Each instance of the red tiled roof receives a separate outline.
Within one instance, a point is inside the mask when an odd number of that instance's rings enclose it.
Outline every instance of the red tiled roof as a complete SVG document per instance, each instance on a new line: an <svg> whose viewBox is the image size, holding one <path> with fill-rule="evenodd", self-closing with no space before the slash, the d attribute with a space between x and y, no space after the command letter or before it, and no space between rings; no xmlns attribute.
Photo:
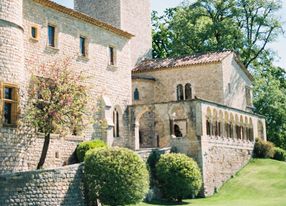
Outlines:
<svg viewBox="0 0 286 206"><path fill-rule="evenodd" d="M205 64L220 62L225 58L232 53L234 53L231 51L226 51L222 52L217 52L202 54L189 56L172 58L161 59L145 60L143 61L132 70L132 72L135 72L152 71L164 68L170 68L186 66L192 65Z"/></svg>

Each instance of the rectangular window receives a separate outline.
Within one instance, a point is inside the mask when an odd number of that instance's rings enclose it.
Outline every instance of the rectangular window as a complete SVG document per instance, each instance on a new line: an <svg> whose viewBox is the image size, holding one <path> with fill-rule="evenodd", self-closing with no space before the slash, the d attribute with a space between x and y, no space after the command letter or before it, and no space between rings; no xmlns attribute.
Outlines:
<svg viewBox="0 0 286 206"><path fill-rule="evenodd" d="M48 46L54 47L56 46L55 43L55 38L56 40L55 36L56 28L54 26L48 25Z"/></svg>
<svg viewBox="0 0 286 206"><path fill-rule="evenodd" d="M82 56L86 56L86 38L81 36L80 36L80 55Z"/></svg>
<svg viewBox="0 0 286 206"><path fill-rule="evenodd" d="M110 46L109 49L109 65L115 65L115 49L114 48Z"/></svg>
<svg viewBox="0 0 286 206"><path fill-rule="evenodd" d="M4 84L3 89L2 87L3 94L1 98L3 98L3 106L2 104L3 110L3 115L2 117L4 126L7 125L7 126L12 125L16 125L17 119L17 114L18 96L18 90L16 86L8 84Z"/></svg>
<svg viewBox="0 0 286 206"><path fill-rule="evenodd" d="M37 28L34 26L32 26L31 29L31 37L34 39L38 39L38 28Z"/></svg>

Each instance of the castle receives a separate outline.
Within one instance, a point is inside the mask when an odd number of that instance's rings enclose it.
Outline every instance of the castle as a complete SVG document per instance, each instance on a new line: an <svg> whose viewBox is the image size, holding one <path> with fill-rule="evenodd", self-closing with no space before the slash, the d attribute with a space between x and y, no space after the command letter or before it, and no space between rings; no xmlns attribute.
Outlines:
<svg viewBox="0 0 286 206"><path fill-rule="evenodd" d="M67 164L78 143L85 140L100 138L106 141L108 145L127 147L140 152L152 148L173 148L194 158L199 164L202 170L205 195L210 195L243 166L247 163L251 157L255 137L266 139L265 117L252 113L252 76L241 63L237 55L230 51L218 52L184 57L153 60L151 56L152 45L150 0L75 0L75 9L70 9L48 0L0 0L0 104L0 174L35 169L42 148L43 138L40 133L31 135L25 126L18 124L23 115L30 75L30 69L46 62L71 57L73 66L78 71L83 71L93 78L89 80L92 87L89 95L101 105L101 110L94 112L97 118L105 121L107 125L105 132L97 125L91 125L82 136L61 137L55 134L52 139L45 166L46 168L57 167Z"/></svg>

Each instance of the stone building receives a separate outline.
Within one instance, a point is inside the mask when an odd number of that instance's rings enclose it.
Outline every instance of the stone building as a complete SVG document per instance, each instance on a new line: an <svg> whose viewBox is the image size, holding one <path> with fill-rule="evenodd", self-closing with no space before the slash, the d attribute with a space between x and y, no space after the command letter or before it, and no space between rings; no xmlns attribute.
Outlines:
<svg viewBox="0 0 286 206"><path fill-rule="evenodd" d="M55 134L52 138L45 167L49 168L67 164L78 143L85 140L100 138L104 140L111 146L122 146L137 150L149 148L158 148L172 147L191 156L198 161L203 173L205 194L209 195L248 161L252 152L255 137L266 138L265 119L252 112L252 78L233 52L221 52L173 59L151 60L152 39L151 34L150 0L75 0L75 9L70 9L48 0L0 0L0 107L0 174L34 169L40 156L44 137L19 123L24 114L27 97L27 86L30 80L30 70L42 64L68 57L72 58L72 67L76 72L83 71L91 77L88 82L91 86L90 95L100 107L99 111L89 111L107 123L107 128L104 132L98 125L90 125L82 136L61 137Z"/></svg>

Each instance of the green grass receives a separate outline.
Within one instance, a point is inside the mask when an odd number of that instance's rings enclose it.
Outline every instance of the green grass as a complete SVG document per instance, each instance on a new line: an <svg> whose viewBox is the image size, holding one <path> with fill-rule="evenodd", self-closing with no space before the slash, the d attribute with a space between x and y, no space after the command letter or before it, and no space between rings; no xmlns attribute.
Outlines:
<svg viewBox="0 0 286 206"><path fill-rule="evenodd" d="M232 179L223 186L218 193L211 197L207 198L191 200L186 200L184 205L197 206L286 206L286 163L268 159L254 159ZM145 203L142 203L137 206L164 205L175 205L177 204L157 203L149 204Z"/></svg>

